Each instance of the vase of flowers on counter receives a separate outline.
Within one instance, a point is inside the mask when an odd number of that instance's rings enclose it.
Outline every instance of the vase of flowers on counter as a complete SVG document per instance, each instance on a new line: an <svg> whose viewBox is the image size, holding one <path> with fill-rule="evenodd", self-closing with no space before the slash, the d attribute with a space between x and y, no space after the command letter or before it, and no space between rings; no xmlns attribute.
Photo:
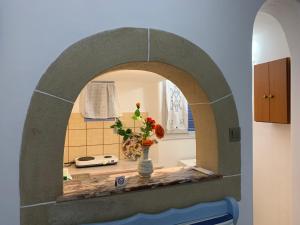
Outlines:
<svg viewBox="0 0 300 225"><path fill-rule="evenodd" d="M164 131L163 127L159 124L157 124L155 120L150 117L144 119L141 115L140 108L140 103L136 103L136 109L133 114L132 119L136 121L142 121L142 127L140 128L140 132L134 132L129 128L124 130L122 122L118 117L115 122L111 127L115 129L116 133L123 137L123 144L122 149L125 156L129 159L136 160L138 159L138 172L141 177L149 178L153 172L153 164L151 159L149 159L149 153L150 147L154 144L158 143L156 138L160 139L164 137Z"/></svg>

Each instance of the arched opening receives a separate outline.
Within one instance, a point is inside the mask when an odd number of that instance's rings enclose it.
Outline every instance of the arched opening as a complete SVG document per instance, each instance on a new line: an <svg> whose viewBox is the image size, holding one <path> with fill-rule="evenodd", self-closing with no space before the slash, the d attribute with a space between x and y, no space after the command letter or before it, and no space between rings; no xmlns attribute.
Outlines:
<svg viewBox="0 0 300 225"><path fill-rule="evenodd" d="M146 64L136 63L134 64L126 64L98 76L90 82L102 82L113 81L119 98L120 118L123 122L125 127L137 132L139 131L139 124L132 120L132 112L137 101L142 104L141 112L145 117L149 116L154 118L160 124L166 124L164 120L163 109L164 104L163 87L166 81L174 82L187 98L190 109L195 113L195 134L184 133L178 134L171 134L166 130L167 136L157 144L151 147L150 156L154 164L155 171L162 168L179 167L186 163L186 166L191 166L190 163L194 160L200 166L213 171L217 173L217 138L215 122L211 106L198 104L208 102L207 97L203 91L198 87L197 82L189 75L173 67L159 63L148 63ZM78 190L83 193L85 189L93 190L96 183L96 176L107 175L125 174L130 181L130 172L137 170L137 161L127 160L122 151L122 138L113 132L110 126L114 123L114 119L98 121L94 123L90 120L85 118L80 112L80 108L85 108L78 97L73 107L68 126L64 154L65 172L67 169L70 179L75 176L75 179L84 180L84 185L77 184L76 189L74 183L80 181L68 182L64 183L66 198L70 199L71 196L78 195ZM86 168L76 168L74 161L77 157L94 156L101 155L111 156L119 162L113 166ZM93 185L87 187L87 179L91 179L93 176ZM131 182L133 183L127 184L133 188L137 188L140 184ZM107 191L106 187L101 188L99 186L96 191L101 193L101 189ZM169 170L159 170L159 172L163 173ZM81 90L81 100L84 94ZM156 71L156 73L148 71ZM178 174L177 179L180 179Z"/></svg>
<svg viewBox="0 0 300 225"><path fill-rule="evenodd" d="M173 167L184 164L189 165L196 160L196 146L195 131L191 109L185 97L182 93L174 95L174 101L178 100L178 111L184 120L183 127L176 129L170 127L167 130L167 105L166 86L174 85L171 81L160 75L155 73L142 70L126 70L122 69L108 72L98 76L88 83L75 101L69 121L65 139L64 162L65 171L69 171L70 175L90 172L94 173L108 171L112 169L114 174L118 171L118 167L127 169L127 171L136 170L138 161L135 155L130 155L123 147L123 138L115 132L111 127L115 122L117 117L122 121L125 130L129 129L133 132L138 133L143 124L142 121L136 121L132 119L133 113L136 108L135 103L138 102L142 105L140 109L143 118L149 117L154 118L157 124L161 124L166 129L164 138L151 146L149 156L158 168ZM87 163L86 167L76 167L75 158L91 156L98 156L109 155L118 160L118 164L104 167L89 168L95 166L92 161ZM105 106L109 100L109 105L117 109L107 118L106 111L101 114L98 111L95 113L89 111L91 102L85 103L89 100L94 101L100 101L101 97L105 98ZM91 94L104 89L107 90L107 85L114 88L114 96L97 96L91 100ZM94 85L97 90L89 94L89 99L87 99L86 90L89 85ZM140 153L141 149L137 148L135 153ZM169 93L168 97L169 103L172 99ZM95 117L94 113L99 118L91 118L87 117ZM176 85L175 89L181 91Z"/></svg>
<svg viewBox="0 0 300 225"><path fill-rule="evenodd" d="M259 54L257 58L267 57L272 60L278 58L290 56L290 75L291 85L290 89L291 105L291 125L265 125L254 125L253 133L254 141L253 149L254 157L254 218L255 224L265 224L267 221L276 224L280 224L282 220L286 224L299 224L299 218L297 214L299 207L299 190L299 169L297 168L299 163L299 152L297 148L299 141L299 101L297 100L299 95L299 61L300 59L298 38L300 34L299 23L298 25L300 5L298 1L266 1L258 12L254 27L254 33L260 19L260 28L263 24L267 25L260 33L261 45L268 38L268 43L262 46ZM266 145L264 146L256 131L264 131L265 137L264 141ZM284 173L269 174L269 171L273 170L275 165L277 171L281 171L280 167L284 168ZM262 182L262 176L267 173L269 182ZM266 156L272 154L273 161L266 160ZM273 145L272 149L266 148L268 144ZM263 193L265 202L261 197ZM270 204L270 199L272 199L272 204ZM255 56L255 51L252 55ZM265 193L268 193L266 197Z"/></svg>
<svg viewBox="0 0 300 225"><path fill-rule="evenodd" d="M240 141L238 117L232 93L221 72L207 54L199 48L186 40L173 34L150 29L124 28L97 34L82 40L71 46L59 56L57 60L51 65L41 79L33 95L24 128L20 166L20 183L22 223L27 224L33 221L52 223L56 220L60 219L69 224L81 222L91 222L123 217L139 212L156 212L172 207L181 207L201 201L209 201L229 196L240 199ZM57 198L62 195L62 175L65 132L73 105L79 93L87 83L98 75L106 72L125 69L142 70L156 73L170 80L178 86L186 97L191 106L196 128L196 157L198 165L223 175L223 179L193 184L176 186L169 188L137 192L130 195L116 195L109 198L109 204L104 206L101 202L108 200L104 198L57 203ZM32 210L42 210L42 216L33 218L29 216ZM119 209L117 214L107 211L105 207L115 207ZM163 204L154 201L158 195L163 200ZM173 198L182 192L185 198ZM108 212L103 214L95 214L99 210ZM134 203L129 207L125 206L128 201ZM147 205L140 203L147 199ZM185 193L191 193L190 197ZM64 207L64 213L60 211Z"/></svg>
<svg viewBox="0 0 300 225"><path fill-rule="evenodd" d="M291 145L290 140L291 124L280 124L256 122L254 120L253 127L253 147L254 189L253 193L254 205L254 220L255 224L277 223L277 221L285 221L289 225L291 206L291 193L290 188L291 182L287 173L291 173L291 157L290 153ZM284 31L278 21L271 15L263 12L259 12L256 17L253 34L253 53L252 60L254 65L260 64L287 57L291 57L290 51ZM275 166L278 170L276 176L271 175ZM287 210L287 213L275 213L279 207L280 211ZM270 174L267 182L265 182L265 174ZM270 155L272 155L272 160L267 162ZM261 199L262 191L265 197ZM268 200L273 199L275 200L272 202Z"/></svg>

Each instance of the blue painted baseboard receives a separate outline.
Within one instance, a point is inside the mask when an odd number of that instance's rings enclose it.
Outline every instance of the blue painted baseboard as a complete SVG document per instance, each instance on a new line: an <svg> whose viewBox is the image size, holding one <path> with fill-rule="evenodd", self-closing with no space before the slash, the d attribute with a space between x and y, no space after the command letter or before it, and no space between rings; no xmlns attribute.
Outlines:
<svg viewBox="0 0 300 225"><path fill-rule="evenodd" d="M229 225L236 224L238 219L239 213L238 205L235 199L231 198L225 198L224 200L215 202L203 203L198 204L187 208L179 209L170 209L161 213L157 214L143 214L141 213L125 219L107 222L88 224L91 225L218 225L216 224L225 225Z"/></svg>

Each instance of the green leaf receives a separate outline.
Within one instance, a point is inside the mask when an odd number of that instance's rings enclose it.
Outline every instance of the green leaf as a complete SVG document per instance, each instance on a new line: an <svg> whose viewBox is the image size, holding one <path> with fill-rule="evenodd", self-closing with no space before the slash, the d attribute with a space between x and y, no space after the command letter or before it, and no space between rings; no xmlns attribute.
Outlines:
<svg viewBox="0 0 300 225"><path fill-rule="evenodd" d="M130 137L128 136L124 136L123 139L123 141L125 141Z"/></svg>
<svg viewBox="0 0 300 225"><path fill-rule="evenodd" d="M121 129L119 129L118 132L119 135L123 136L127 135L126 134L125 130Z"/></svg>
<svg viewBox="0 0 300 225"><path fill-rule="evenodd" d="M131 134L132 133L132 129L128 128L126 131L126 134Z"/></svg>
<svg viewBox="0 0 300 225"><path fill-rule="evenodd" d="M115 123L118 127L119 126L121 125L122 127L122 122L118 119L120 118L117 118Z"/></svg>
<svg viewBox="0 0 300 225"><path fill-rule="evenodd" d="M134 114L137 118L140 117L141 114L139 109L136 109L134 113Z"/></svg>

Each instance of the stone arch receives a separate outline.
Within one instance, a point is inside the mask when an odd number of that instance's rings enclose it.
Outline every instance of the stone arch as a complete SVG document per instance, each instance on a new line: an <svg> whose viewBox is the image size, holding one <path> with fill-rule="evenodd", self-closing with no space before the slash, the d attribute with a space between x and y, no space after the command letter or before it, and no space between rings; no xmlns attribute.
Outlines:
<svg viewBox="0 0 300 225"><path fill-rule="evenodd" d="M201 201L213 200L230 195L240 199L240 140L229 140L229 128L239 128L238 117L234 100L232 93L221 71L208 55L197 46L183 38L171 33L152 29L134 28L121 28L99 33L84 39L70 46L51 64L40 80L32 97L24 127L20 163L20 188L22 224L36 224L31 222L38 220L41 224L45 221L50 224L55 223L56 219L64 214L58 211L65 209L65 216L69 212L74 218L69 217L66 224L74 224L70 221L92 205L94 210L99 210L99 201L107 201L107 199L87 200L83 211L82 202L56 203L56 198L62 194L63 187L62 174L65 131L73 104L81 90L89 81L98 75L111 70L128 69L136 69L145 70L157 73L169 79L179 86L192 106L192 110L196 125L197 135L202 134L204 138L197 138L197 163L225 176L221 181L208 182L207 184L193 184L170 188L167 195L163 189L155 191L165 199L163 206L153 202L143 208L139 206L126 208L123 203L130 195L121 195L117 201L115 196L110 198L110 204L116 204L117 209L122 211L118 215L109 213L96 216L85 214L86 219L81 221L88 221L105 220L120 216L130 215L140 210L151 212L171 207L181 207ZM178 191L183 191L188 189L194 190L194 195L179 202L174 201L173 195ZM143 197L138 192L139 198L150 198L155 193L151 190L143 192ZM41 212L37 218L29 216L33 211Z"/></svg>

